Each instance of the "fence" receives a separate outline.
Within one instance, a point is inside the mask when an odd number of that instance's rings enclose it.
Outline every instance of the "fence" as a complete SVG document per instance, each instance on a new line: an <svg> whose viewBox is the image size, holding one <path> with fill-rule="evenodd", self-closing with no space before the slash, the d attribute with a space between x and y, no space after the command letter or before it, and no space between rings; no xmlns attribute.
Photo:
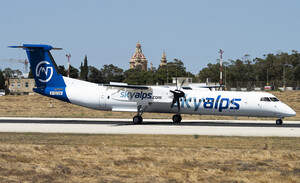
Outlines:
<svg viewBox="0 0 300 183"><path fill-rule="evenodd" d="M300 81L286 81L284 86L284 84L283 81L271 81L268 83L265 81L257 81L253 82L229 82L225 83L226 89L226 90L239 91L250 91L254 90L258 91L263 90L300 90ZM270 87L265 87L268 86Z"/></svg>

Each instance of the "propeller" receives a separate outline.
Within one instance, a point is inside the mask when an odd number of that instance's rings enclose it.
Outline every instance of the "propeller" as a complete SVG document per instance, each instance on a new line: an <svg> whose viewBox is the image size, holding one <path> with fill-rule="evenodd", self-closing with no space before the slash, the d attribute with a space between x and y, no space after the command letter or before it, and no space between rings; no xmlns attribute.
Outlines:
<svg viewBox="0 0 300 183"><path fill-rule="evenodd" d="M171 107L172 109L174 105L177 101L178 113L180 112L180 97L184 97L185 95L185 93L184 92L180 90L182 87L185 81L184 79L181 84L179 89L178 89L177 80L177 75L176 78L176 89L174 90L170 90L171 94L172 92L174 97L171 105Z"/></svg>

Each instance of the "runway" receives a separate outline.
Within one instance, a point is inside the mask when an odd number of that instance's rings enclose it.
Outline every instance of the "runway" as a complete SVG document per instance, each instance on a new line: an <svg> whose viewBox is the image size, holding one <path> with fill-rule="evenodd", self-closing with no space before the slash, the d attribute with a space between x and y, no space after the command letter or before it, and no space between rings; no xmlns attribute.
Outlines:
<svg viewBox="0 0 300 183"><path fill-rule="evenodd" d="M201 135L224 136L269 136L292 137L300 137L300 121L284 121L284 125L275 125L275 121L261 121L239 120L183 120L183 122L177 124L172 122L171 120L144 119L143 125L133 125L131 119L93 119L71 118L63 119L65 118L1 118L0 120L0 132L21 132L44 133L73 133L96 134L154 134L177 135Z"/></svg>

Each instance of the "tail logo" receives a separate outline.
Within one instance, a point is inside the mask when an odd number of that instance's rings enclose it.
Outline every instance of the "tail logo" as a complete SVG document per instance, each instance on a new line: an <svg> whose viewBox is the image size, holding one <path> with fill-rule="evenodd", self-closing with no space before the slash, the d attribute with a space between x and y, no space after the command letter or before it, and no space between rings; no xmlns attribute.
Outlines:
<svg viewBox="0 0 300 183"><path fill-rule="evenodd" d="M53 68L49 62L45 61L42 61L38 63L36 67L36 76L39 80L41 82L45 83L47 82L52 78L53 74ZM42 76L42 80L41 78Z"/></svg>

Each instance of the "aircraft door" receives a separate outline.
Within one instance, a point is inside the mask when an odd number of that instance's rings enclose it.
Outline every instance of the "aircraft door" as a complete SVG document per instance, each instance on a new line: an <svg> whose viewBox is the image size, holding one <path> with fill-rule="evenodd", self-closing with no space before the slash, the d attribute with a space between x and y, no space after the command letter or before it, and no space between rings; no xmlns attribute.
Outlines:
<svg viewBox="0 0 300 183"><path fill-rule="evenodd" d="M268 97L261 97L259 102L258 103L259 108L262 110L268 106L269 103L270 105L271 101Z"/></svg>
<svg viewBox="0 0 300 183"><path fill-rule="evenodd" d="M99 103L100 108L105 108L106 106L106 92L102 90L100 93L100 105Z"/></svg>

